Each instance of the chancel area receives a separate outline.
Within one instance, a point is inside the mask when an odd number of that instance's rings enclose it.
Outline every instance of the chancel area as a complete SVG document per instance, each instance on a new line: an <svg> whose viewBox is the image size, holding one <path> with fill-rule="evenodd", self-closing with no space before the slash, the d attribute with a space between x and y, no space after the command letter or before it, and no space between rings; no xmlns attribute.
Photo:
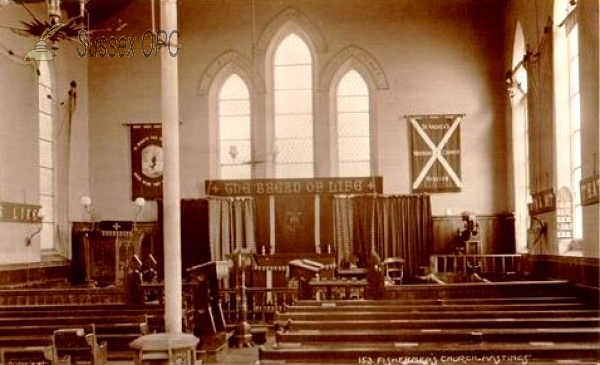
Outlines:
<svg viewBox="0 0 600 365"><path fill-rule="evenodd" d="M600 359L600 208L598 199L600 168L600 0L5 0L0 5L0 365L207 364L597 364Z"/></svg>

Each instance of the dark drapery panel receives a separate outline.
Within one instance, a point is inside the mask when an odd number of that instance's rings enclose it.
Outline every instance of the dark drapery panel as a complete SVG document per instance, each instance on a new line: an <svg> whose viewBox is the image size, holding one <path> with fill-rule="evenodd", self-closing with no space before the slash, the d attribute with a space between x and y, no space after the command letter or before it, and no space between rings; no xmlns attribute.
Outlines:
<svg viewBox="0 0 600 365"><path fill-rule="evenodd" d="M265 252L269 253L271 248L270 245L270 204L268 196L257 196L253 199L255 199L256 209L255 216L256 222L255 229L256 241L258 252L262 252L262 247L265 247Z"/></svg>
<svg viewBox="0 0 600 365"><path fill-rule="evenodd" d="M357 265L364 268L370 256L371 250L373 246L374 210L375 198L372 196L357 196L352 198L353 200L353 214L352 218L353 222L352 226L353 232L353 251L358 261Z"/></svg>
<svg viewBox="0 0 600 365"><path fill-rule="evenodd" d="M196 265L211 261L211 253L209 231L209 212L207 199L185 199L181 201L181 256L183 275L186 276L186 269Z"/></svg>
<svg viewBox="0 0 600 365"><path fill-rule="evenodd" d="M432 219L430 199L428 195L409 195L375 196L354 196L353 210L353 250L358 259L360 264L365 264L372 250L378 254L382 260L388 257L401 257L405 259L405 273L408 278L419 275L419 267L428 265L429 257L432 253Z"/></svg>
<svg viewBox="0 0 600 365"><path fill-rule="evenodd" d="M327 252L328 246L332 251L334 248L334 236L333 238L334 224L333 219L328 219L333 216L333 195L321 195L319 200L320 220L320 238L321 248L322 252Z"/></svg>
<svg viewBox="0 0 600 365"><path fill-rule="evenodd" d="M431 206L429 195L407 195L405 196L392 196L378 199L377 210L377 217L379 222L376 232L377 241L375 250L384 258L389 257L401 257L405 259L405 273L409 279L419 274L419 267L428 265L429 257L433 252L432 247L433 238Z"/></svg>

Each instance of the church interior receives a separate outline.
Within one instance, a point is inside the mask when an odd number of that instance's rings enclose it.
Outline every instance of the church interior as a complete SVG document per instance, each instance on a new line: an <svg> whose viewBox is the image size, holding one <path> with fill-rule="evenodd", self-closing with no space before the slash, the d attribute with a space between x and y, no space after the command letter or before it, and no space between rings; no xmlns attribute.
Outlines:
<svg viewBox="0 0 600 365"><path fill-rule="evenodd" d="M140 364L155 362L184 365L205 364L597 364L600 360L600 87L600 0L0 0L0 363L4 365Z"/></svg>

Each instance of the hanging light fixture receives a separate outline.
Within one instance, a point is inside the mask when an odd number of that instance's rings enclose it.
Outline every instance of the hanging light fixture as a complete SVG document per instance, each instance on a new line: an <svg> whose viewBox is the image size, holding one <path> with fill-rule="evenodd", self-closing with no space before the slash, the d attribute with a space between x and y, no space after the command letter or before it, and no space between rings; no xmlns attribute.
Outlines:
<svg viewBox="0 0 600 365"><path fill-rule="evenodd" d="M25 20L13 20L18 25L6 25L0 18L0 27L9 29L14 33L23 36L41 39L45 31L59 24L63 24L55 33L52 39L53 43L52 48L57 49L56 43L61 40L66 40L77 41L80 31L85 29L88 35L95 33L111 31L117 32L122 30L127 24L118 19L113 27L92 30L90 24L90 13L87 6L92 0L72 0L68 1L54 0L42 0L46 6L46 16L42 18L32 10L28 3L34 1L22 1L0 0L5 2L0 5L5 6L9 4L19 4L27 13L31 19ZM121 8L114 5L114 9L107 11L104 9L109 9L105 4L101 14L98 18L105 19ZM124 5L129 0L123 0Z"/></svg>

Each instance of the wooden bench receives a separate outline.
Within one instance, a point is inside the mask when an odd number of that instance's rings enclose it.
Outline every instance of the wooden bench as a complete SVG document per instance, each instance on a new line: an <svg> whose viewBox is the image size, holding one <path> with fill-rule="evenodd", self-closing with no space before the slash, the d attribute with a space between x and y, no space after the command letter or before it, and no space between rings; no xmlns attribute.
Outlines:
<svg viewBox="0 0 600 365"><path fill-rule="evenodd" d="M276 327L283 328L287 327L291 329L305 329L309 328L320 329L329 329L337 327L345 329L364 328L384 328L393 324L407 326L424 326L424 328L430 328L434 326L450 326L454 323L460 326L468 326L472 328L482 323L497 327L509 322L514 326L536 325L541 326L571 326L576 325L586 327L600 326L600 316L598 311L579 311L558 313L553 311L536 313L531 311L523 312L494 313L478 312L411 313L397 314L382 313L378 316L373 315L353 318L353 316L330 316L326 319L305 317L283 318L277 320Z"/></svg>
<svg viewBox="0 0 600 365"><path fill-rule="evenodd" d="M57 329L66 329L94 327L94 334L98 341L107 343L111 358L131 358L132 355L128 346L130 342L141 336L149 333L148 318L144 313L143 315L103 317L84 316L76 315L71 317L11 318L0 318L0 348L9 348L29 346L45 346L52 345L52 336Z"/></svg>
<svg viewBox="0 0 600 365"><path fill-rule="evenodd" d="M560 343L535 342L529 343L493 343L483 346L479 344L442 342L426 343L417 343L367 342L346 344L342 342L313 345L304 345L296 343L284 343L278 344L276 349L263 347L259 347L259 364L271 364L282 361L288 364L295 361L299 361L303 364L326 364L331 363L338 364L392 364L432 364L436 359L438 363L447 363L468 364L473 363L489 365L496 363L502 363L502 356L517 364L533 363L538 364L548 363L557 364L556 359L577 359L583 362L572 362L578 364L597 363L599 357L597 344L591 343L564 342ZM488 361L469 361L469 359L479 359Z"/></svg>
<svg viewBox="0 0 600 365"><path fill-rule="evenodd" d="M570 328L509 328L491 328L479 327L471 329L456 326L447 329L435 328L426 329L422 328L409 329L401 327L390 326L386 329L379 329L373 330L368 328L352 330L333 329L329 330L299 330L288 332L277 332L276 337L277 343L293 343L312 344L334 342L352 343L369 342L391 342L395 343L404 342L451 342L455 343L464 342L476 343L487 342L532 342L536 341L553 342L600 342L600 327Z"/></svg>
<svg viewBox="0 0 600 365"><path fill-rule="evenodd" d="M357 301L341 300L297 300L291 305L287 305L286 309L296 310L306 307L329 307L333 306L346 307L350 307L374 305L381 305L385 306L396 305L436 305L459 304L487 304L534 303L580 303L584 302L589 304L588 300L583 302L580 296L544 296L540 297L498 297L454 298L423 299L381 300L361 300Z"/></svg>
<svg viewBox="0 0 600 365"><path fill-rule="evenodd" d="M325 331L328 330L384 330L392 328L401 329L436 329L459 328L477 329L478 328L505 328L508 326L514 328L589 328L600 327L600 317L566 317L548 318L544 317L524 318L519 318L505 317L492 319L483 317L466 319L444 318L398 319L363 320L352 320L354 321L340 320L306 321L292 321L285 323L279 323L278 328L290 331L315 330Z"/></svg>
<svg viewBox="0 0 600 365"><path fill-rule="evenodd" d="M94 318L96 325L108 318L113 318L108 321L113 323L115 317L146 315L149 328L149 332L164 332L164 307L156 306L134 306L119 304L110 304L108 305L90 305L60 306L44 306L0 307L0 327L12 319L19 320L30 318L50 318L81 317Z"/></svg>
<svg viewBox="0 0 600 365"><path fill-rule="evenodd" d="M150 316L160 316L164 315L164 307L156 306L155 305L149 306L112 305L87 305L61 306L45 305L43 306L32 306L12 307L0 306L0 318L25 317L54 317L66 315L68 316L76 314L85 315L92 315L95 317L99 317L121 315L132 315L147 314Z"/></svg>
<svg viewBox="0 0 600 365"><path fill-rule="evenodd" d="M528 318L543 317L547 318L566 317L598 317L600 314L599 310L580 309L582 310L570 310L545 310L541 311L527 310L523 311L519 310L503 311L465 311L461 310L449 311L424 311L420 312L406 311L397 312L361 311L325 313L319 312L288 312L280 313L277 318L277 323L285 323L288 321L330 321L334 320L341 321L364 320L391 320L395 319L412 320L427 318L453 318L462 320L472 318L486 318L490 319L499 318Z"/></svg>
<svg viewBox="0 0 600 365"><path fill-rule="evenodd" d="M575 288L568 281L562 280L549 280L547 281L528 281L506 282L472 283L452 283L443 285L435 284L399 285L386 287L384 299L397 300L418 299L416 300L430 299L483 298L539 297L560 296L577 296Z"/></svg>
<svg viewBox="0 0 600 365"><path fill-rule="evenodd" d="M510 311L519 310L523 311L532 310L541 310L539 311L554 310L585 309L590 307L586 304L581 302L574 302L570 303L518 303L496 304L447 304L439 305L435 304L407 305L400 304L394 305L367 305L345 306L315 307L317 306L296 307L294 306L289 308L286 313L337 313L366 311L383 312L438 312L464 310L469 311Z"/></svg>
<svg viewBox="0 0 600 365"><path fill-rule="evenodd" d="M508 282L501 285L475 284L472 289L457 285L457 290L462 296L446 291L446 286L439 292L423 288L408 288L409 295L399 300L371 301L367 300L333 301L300 300L277 314L276 345L259 349L259 362L273 364L283 361L300 361L304 363L418 363L470 363L491 364L505 361L493 356L508 356L514 362L538 363L559 360L600 361L600 309L574 294L572 290L557 282L550 283L517 283L512 287ZM424 293L423 297L418 296L414 293ZM524 292L531 289L532 295Z"/></svg>

